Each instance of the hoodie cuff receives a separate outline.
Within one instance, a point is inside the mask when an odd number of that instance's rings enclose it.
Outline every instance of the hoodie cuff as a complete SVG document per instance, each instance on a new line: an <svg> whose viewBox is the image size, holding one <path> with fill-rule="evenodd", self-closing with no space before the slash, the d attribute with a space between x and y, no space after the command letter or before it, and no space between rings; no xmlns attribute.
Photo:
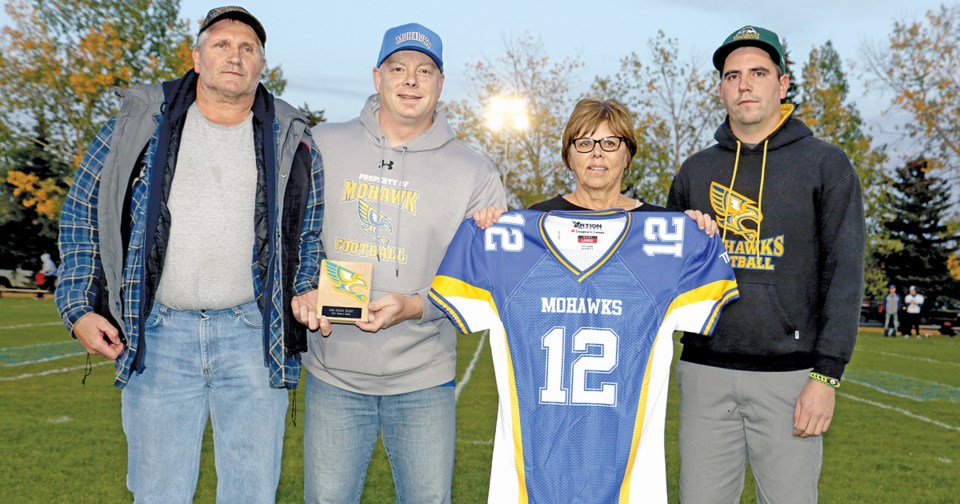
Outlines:
<svg viewBox="0 0 960 504"><path fill-rule="evenodd" d="M423 305L423 313L418 323L424 323L440 319L446 316L445 313L435 306L429 297L430 287L428 287L417 292L416 295L420 295Z"/></svg>
<svg viewBox="0 0 960 504"><path fill-rule="evenodd" d="M844 371L846 363L842 360L837 358L825 356L818 356L817 360L813 368L813 372L832 378L841 379Z"/></svg>

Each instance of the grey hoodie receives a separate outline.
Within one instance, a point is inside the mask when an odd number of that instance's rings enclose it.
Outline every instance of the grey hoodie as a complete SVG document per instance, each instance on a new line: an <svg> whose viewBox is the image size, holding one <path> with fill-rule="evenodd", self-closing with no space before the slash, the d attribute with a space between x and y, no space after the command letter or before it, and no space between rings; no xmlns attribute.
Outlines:
<svg viewBox="0 0 960 504"><path fill-rule="evenodd" d="M317 333L309 334L309 352L303 355L303 365L314 376L337 387L364 394L387 395L416 391L450 382L455 377L456 352L456 330L426 296L434 276L452 238L461 222L476 210L491 206L506 207L505 194L494 164L456 139L442 110L437 110L432 127L405 145L389 146L379 124L380 97L375 94L368 99L359 117L347 122L317 125L313 131L325 168L323 238L329 260L362 260L374 263L372 300L391 292L422 295L424 314L420 320L408 320L374 333L363 332L351 324L335 324L332 335L325 339Z"/></svg>

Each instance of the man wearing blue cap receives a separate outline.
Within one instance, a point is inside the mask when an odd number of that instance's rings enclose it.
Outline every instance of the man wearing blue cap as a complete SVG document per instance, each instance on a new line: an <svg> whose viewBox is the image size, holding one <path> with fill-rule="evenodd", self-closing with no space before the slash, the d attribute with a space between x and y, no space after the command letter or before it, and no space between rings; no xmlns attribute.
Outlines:
<svg viewBox="0 0 960 504"><path fill-rule="evenodd" d="M778 35L758 26L746 26L730 34L712 56L720 77L718 89L727 117L715 134L716 144L687 158L673 182L668 198L668 208L714 212L739 285L741 298L724 310L712 337L685 332L677 373L680 396L680 498L683 503L739 503L748 462L754 474L759 502L817 503L823 434L828 428L834 412L835 390L855 345L862 297L865 226L859 180L846 155L837 147L815 138L811 130L793 115L794 105L783 103L789 83Z"/></svg>
<svg viewBox="0 0 960 504"><path fill-rule="evenodd" d="M896 337L899 326L899 320L898 313L902 305L901 297L897 293L895 285L891 284L889 287L889 292L884 299L884 310L885 314L884 327L884 337L890 336Z"/></svg>
<svg viewBox="0 0 960 504"><path fill-rule="evenodd" d="M443 111L437 108L444 79L441 38L428 28L412 22L386 31L373 73L376 93L368 99L359 117L346 123L317 125L313 131L324 160L326 212L322 229L329 259L373 262L374 268L369 320L332 328L328 320L316 314L316 291L294 298L294 315L312 330L304 363L307 373L304 443L305 496L306 502L342 503L359 502L371 454L379 433L392 464L397 503L441 503L450 501L455 439L455 399L456 331L450 323L427 298L432 279L460 223L476 210L490 206L505 207L505 194L494 164L456 140Z"/></svg>

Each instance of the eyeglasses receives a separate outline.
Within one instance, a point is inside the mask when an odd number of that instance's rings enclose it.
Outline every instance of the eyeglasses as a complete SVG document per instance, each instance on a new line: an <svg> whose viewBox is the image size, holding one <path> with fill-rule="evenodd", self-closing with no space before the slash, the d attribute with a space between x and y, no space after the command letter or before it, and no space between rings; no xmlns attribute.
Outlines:
<svg viewBox="0 0 960 504"><path fill-rule="evenodd" d="M587 137L572 139L569 143L573 145L577 152L584 153L591 153L594 149L595 145L599 144L601 150L608 152L614 152L618 150L624 138L617 136L608 136L599 139L595 139Z"/></svg>

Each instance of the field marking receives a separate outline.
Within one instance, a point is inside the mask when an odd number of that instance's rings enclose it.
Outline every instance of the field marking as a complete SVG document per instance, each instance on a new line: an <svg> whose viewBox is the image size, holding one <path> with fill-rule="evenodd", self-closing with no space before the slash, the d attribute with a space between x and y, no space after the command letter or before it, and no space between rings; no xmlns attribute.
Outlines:
<svg viewBox="0 0 960 504"><path fill-rule="evenodd" d="M960 427L951 425L920 415L911 412L902 408L892 406L845 393L839 393L840 396L871 405L879 408L898 412L906 416L932 424L949 430L960 432Z"/></svg>
<svg viewBox="0 0 960 504"><path fill-rule="evenodd" d="M488 331L484 331L481 337L480 341L468 366L464 374L463 379L458 382L455 388L455 402L457 401L462 390L469 381L472 375L473 370L482 350Z"/></svg>
<svg viewBox="0 0 960 504"><path fill-rule="evenodd" d="M63 325L63 321L59 322L37 323L22 324L6 326L0 326L0 329L13 329L33 327L40 326L46 326Z"/></svg>
<svg viewBox="0 0 960 504"><path fill-rule="evenodd" d="M889 352L861 349L857 349L857 353L869 353L900 358L916 360L931 363L960 367L960 362L943 361L922 357L920 357Z"/></svg>
<svg viewBox="0 0 960 504"><path fill-rule="evenodd" d="M921 402L925 400L911 395L897 392L877 386L867 382L849 378L844 378L843 382L847 383L847 382L859 385L886 394L891 395L905 399Z"/></svg>
<svg viewBox="0 0 960 504"><path fill-rule="evenodd" d="M86 366L77 366L75 367L55 369L37 373L29 373L11 377L0 377L0 382L14 381L22 379L32 378L67 372L85 369ZM96 367L108 364L114 364L113 360L90 365L92 367Z"/></svg>
<svg viewBox="0 0 960 504"><path fill-rule="evenodd" d="M73 339L53 342L32 344L0 348L0 365L8 367L41 363L71 357L84 355L86 353ZM45 348L49 349L46 351L37 351Z"/></svg>
<svg viewBox="0 0 960 504"><path fill-rule="evenodd" d="M88 352L82 351L73 353L57 355L30 360L4 364L3 367L9 367L41 363L48 362L65 358L86 355Z"/></svg>
<svg viewBox="0 0 960 504"><path fill-rule="evenodd" d="M25 345L21 345L12 347L8 347L0 348L0 352L17 350L25 348L40 347L44 346L63 345L69 344L72 346L76 346L76 341L61 341L44 343L40 343Z"/></svg>

